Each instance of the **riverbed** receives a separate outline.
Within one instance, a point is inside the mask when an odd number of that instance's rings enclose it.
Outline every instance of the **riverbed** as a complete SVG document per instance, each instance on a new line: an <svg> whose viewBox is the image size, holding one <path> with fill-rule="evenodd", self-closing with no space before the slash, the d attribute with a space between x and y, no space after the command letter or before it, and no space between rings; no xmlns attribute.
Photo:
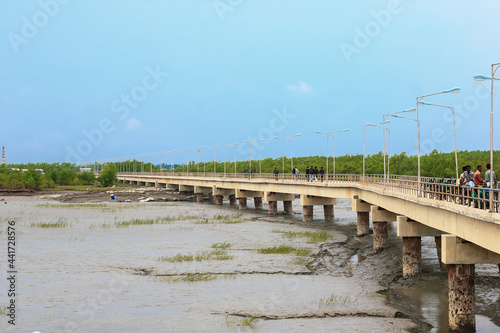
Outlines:
<svg viewBox="0 0 500 333"><path fill-rule="evenodd" d="M356 215L350 210L350 200L339 200L335 208L335 223L327 225L322 219L322 211L316 209L314 222L303 224L299 202L294 200L294 215L267 216L266 206L261 210L254 210L250 199L248 210L240 211L235 206L175 201L163 202L116 202L106 199L97 203L62 203L49 198L24 197L4 197L6 203L1 202L1 244L6 242L7 221L15 221L17 268L16 326L9 325L5 316L0 323L1 331L30 332L271 332L447 332L446 273L440 272L432 237L423 239L423 275L418 278L401 280L401 242L392 229L387 250L375 255L371 248L371 236L356 238ZM497 267L493 265L477 265L478 332L498 332L500 286ZM7 312L7 281L1 278L0 311ZM289 253L260 253L274 251L280 246Z"/></svg>

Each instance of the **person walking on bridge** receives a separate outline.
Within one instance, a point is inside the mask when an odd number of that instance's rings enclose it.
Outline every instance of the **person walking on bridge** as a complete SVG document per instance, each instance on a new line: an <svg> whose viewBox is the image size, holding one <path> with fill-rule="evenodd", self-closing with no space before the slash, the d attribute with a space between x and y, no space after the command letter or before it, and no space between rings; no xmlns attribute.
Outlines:
<svg viewBox="0 0 500 333"><path fill-rule="evenodd" d="M278 180L279 174L279 170L275 167L274 172L276 179L277 182Z"/></svg>
<svg viewBox="0 0 500 333"><path fill-rule="evenodd" d="M485 180L487 187L491 187L490 182L493 182L493 187L497 186L496 185L496 174L495 172L491 170L491 166L489 163L485 166L487 166L487 170L485 174Z"/></svg>
<svg viewBox="0 0 500 333"><path fill-rule="evenodd" d="M482 178L482 174L481 176L482 170L482 166L478 164L476 172L474 174L473 179L474 177L474 182L476 187L480 186L484 186L485 184Z"/></svg>
<svg viewBox="0 0 500 333"><path fill-rule="evenodd" d="M306 178L308 182L309 180L310 169L309 166L307 166L305 172Z"/></svg>
<svg viewBox="0 0 500 333"><path fill-rule="evenodd" d="M322 166L321 169L319 171L320 176L321 180L321 182L323 182L325 171Z"/></svg>

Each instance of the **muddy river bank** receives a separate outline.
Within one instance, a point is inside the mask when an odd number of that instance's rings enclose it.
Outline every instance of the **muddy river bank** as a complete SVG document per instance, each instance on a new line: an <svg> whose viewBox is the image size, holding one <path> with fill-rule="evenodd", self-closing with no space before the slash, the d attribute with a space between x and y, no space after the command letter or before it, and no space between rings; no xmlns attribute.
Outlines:
<svg viewBox="0 0 500 333"><path fill-rule="evenodd" d="M303 223L298 199L293 202L294 214L269 217L266 206L256 211L249 199L249 210L239 211L235 206L192 203L193 196L182 196L172 191L132 188L114 191L115 200L110 200L110 193L94 193L78 192L29 196L2 196L0 238L5 245L7 237L7 221L15 221L17 267L16 326L9 325L5 315L0 322L1 332L151 332L428 332L447 332L447 274L440 271L433 238L422 238L423 274L418 278L401 279L401 241L391 229L387 250L373 254L371 235L356 238L356 215L350 210L351 200L339 200L335 208L335 223L325 225L320 209L316 209L314 222ZM476 265L477 332L498 332L500 321L500 279L497 265ZM1 275L0 312L8 313L7 280ZM2 262L2 275L6 272Z"/></svg>

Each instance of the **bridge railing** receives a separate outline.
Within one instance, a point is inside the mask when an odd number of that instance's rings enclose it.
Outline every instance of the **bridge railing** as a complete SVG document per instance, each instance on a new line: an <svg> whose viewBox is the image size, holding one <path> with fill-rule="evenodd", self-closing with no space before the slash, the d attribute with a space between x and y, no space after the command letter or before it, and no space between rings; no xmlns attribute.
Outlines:
<svg viewBox="0 0 500 333"><path fill-rule="evenodd" d="M354 183L380 187L381 189L395 193L399 193L415 197L420 197L434 200L450 202L459 205L477 208L483 210L489 210L490 204L493 206L493 212L498 213L500 204L499 199L499 189L490 190L489 188L463 186L454 184L453 179L448 179L428 177L422 177L420 184L414 176L401 176L395 175L391 178L383 178L383 175L335 174L324 175L288 174L258 173L251 174L247 173L197 173L147 172L143 173L139 172L131 173L119 173L119 175L150 176L193 177L198 177L206 179L242 179L256 181L275 181L291 183L318 183L341 184Z"/></svg>

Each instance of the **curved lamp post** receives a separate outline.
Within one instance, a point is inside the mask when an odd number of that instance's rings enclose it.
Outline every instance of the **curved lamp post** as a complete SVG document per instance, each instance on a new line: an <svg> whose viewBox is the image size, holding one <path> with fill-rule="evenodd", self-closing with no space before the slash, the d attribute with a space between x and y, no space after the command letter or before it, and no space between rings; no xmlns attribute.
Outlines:
<svg viewBox="0 0 500 333"><path fill-rule="evenodd" d="M338 133L349 132L349 129L345 129L338 131L325 133L317 131L314 131L315 134L319 134L326 135L327 143L326 164L326 178L328 181L329 167L329 138L331 135L333 142L333 160L334 164L333 167L333 176L335 177L336 172L335 171L335 141L334 134Z"/></svg>
<svg viewBox="0 0 500 333"><path fill-rule="evenodd" d="M291 139L295 137L300 137L301 135L299 132L298 134L291 136L281 138L276 136L275 135L274 139L281 139L283 143L283 147L282 162L282 168L283 176L285 172L284 167L284 144L285 140L289 141L291 145L291 166L293 171L293 150L292 141Z"/></svg>
<svg viewBox="0 0 500 333"><path fill-rule="evenodd" d="M365 140L366 134L365 136L366 131L366 127L381 127L377 125L383 125L388 124L391 122L389 121L383 121L385 122L373 123L368 123L364 125L363 130L363 179L365 176ZM384 130L385 132L385 128L384 126Z"/></svg>
<svg viewBox="0 0 500 333"><path fill-rule="evenodd" d="M495 63L491 65L491 76L479 75L475 75L474 78L476 81L480 81L491 80L491 91L490 89L491 96L491 100L490 123L490 212L494 212L493 201L493 170L493 140L493 121L494 117L493 108L493 98L494 80L500 80L499 78L495 78L495 74L499 67L500 67L500 63Z"/></svg>

